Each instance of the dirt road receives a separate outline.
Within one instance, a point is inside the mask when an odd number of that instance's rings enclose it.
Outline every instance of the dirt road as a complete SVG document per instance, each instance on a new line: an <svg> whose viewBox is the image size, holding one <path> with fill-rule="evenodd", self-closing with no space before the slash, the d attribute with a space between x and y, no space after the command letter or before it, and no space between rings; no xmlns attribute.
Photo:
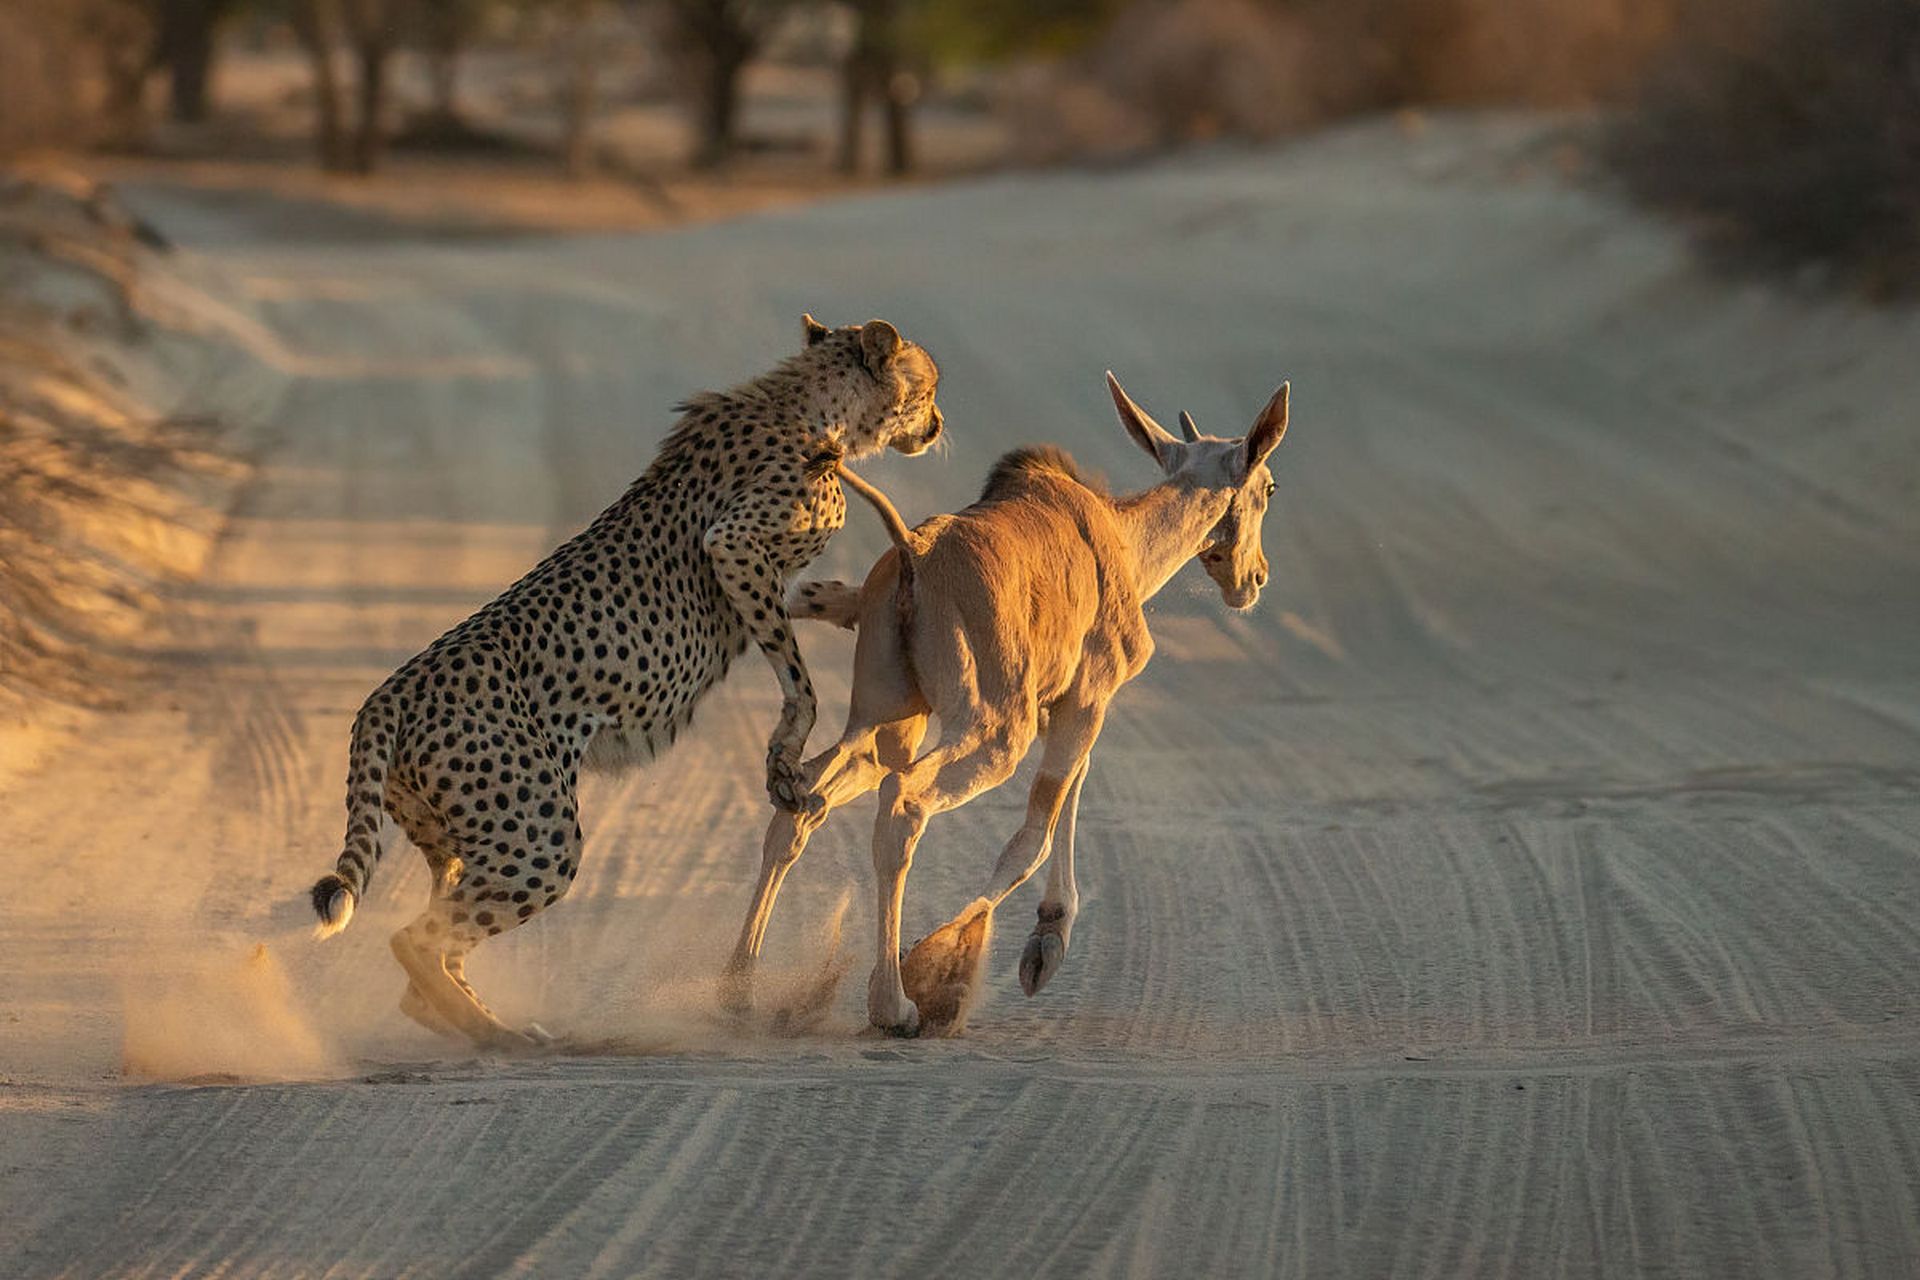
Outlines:
<svg viewBox="0 0 1920 1280"><path fill-rule="evenodd" d="M8 789L0 874L0 1252L7 1275L694 1275L1897 1276L1920 1269L1920 529L1912 423L1914 324L1700 279L1669 234L1548 176L1554 152L1526 129L1485 123L1351 130L1273 154L1211 154L1130 173L1015 177L636 239L277 242L270 211L147 202L233 291L228 331L256 371L213 395L260 426L260 468L210 574L183 605L166 695L97 727ZM951 453L871 467L911 518L966 503L1000 450L1056 440L1127 488L1150 479L1103 402L1107 366L1152 410L1235 433L1283 376L1295 393L1266 542L1275 577L1258 612L1231 616L1195 568L1155 602L1155 664L1119 701L1095 757L1081 820L1083 911L1063 973L1032 1002L1013 979L1035 888L1010 901L992 962L993 992L962 1041L898 1042L860 1036L869 802L830 824L795 873L769 946L774 964L805 969L843 892L858 965L828 1028L802 1039L744 1032L711 1014L712 981L746 901L765 813L758 766L778 696L762 664L744 660L677 752L649 772L586 789L584 870L565 904L477 954L472 975L497 1008L624 1051L519 1062L462 1056L401 1019L386 934L419 910L426 875L402 843L344 936L312 945L303 891L337 853L346 724L376 680L602 508L645 465L678 397L758 370L795 345L803 309L838 322L886 315L940 358ZM1017 817L1025 770L1010 787L934 824L909 882L907 933L920 934L974 896ZM823 632L809 644L836 725L850 646ZM857 573L884 540L860 515L819 568Z"/></svg>

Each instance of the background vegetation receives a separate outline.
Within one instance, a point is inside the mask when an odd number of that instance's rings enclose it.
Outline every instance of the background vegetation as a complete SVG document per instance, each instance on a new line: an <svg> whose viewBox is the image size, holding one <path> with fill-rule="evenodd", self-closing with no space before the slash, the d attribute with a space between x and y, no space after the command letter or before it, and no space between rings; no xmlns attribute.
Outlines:
<svg viewBox="0 0 1920 1280"><path fill-rule="evenodd" d="M877 124L884 170L905 175L917 167L915 115L940 87L964 82L1006 118L1014 162L1121 156L1218 136L1264 139L1352 113L1430 105L1606 106L1611 123L1605 153L1636 194L1683 215L1723 258L1797 267L1818 262L1882 295L1910 291L1920 277L1920 5L1911 0L837 0L12 0L0 13L0 152L74 144L138 150L152 137L157 116L190 124L208 118L224 35L275 31L301 49L310 80L313 155L328 171L375 171L396 135L409 145L479 145L487 140L461 110L462 65L476 47L542 49L550 66L551 154L571 174L596 167L595 118L624 73L611 54L643 47L687 113L689 165L722 170L742 153L742 76L771 57L833 66L839 87L828 164L855 173ZM431 88L431 101L403 120L394 101L395 64L411 58Z"/></svg>
<svg viewBox="0 0 1920 1280"><path fill-rule="evenodd" d="M1920 290L1920 5L1910 0L1748 0L1738 5L1696 2L1681 8L1673 37L1645 79L1631 111L1619 117L1609 149L1614 164L1639 195L1688 216L1708 246L1727 261L1827 271L1882 298Z"/></svg>

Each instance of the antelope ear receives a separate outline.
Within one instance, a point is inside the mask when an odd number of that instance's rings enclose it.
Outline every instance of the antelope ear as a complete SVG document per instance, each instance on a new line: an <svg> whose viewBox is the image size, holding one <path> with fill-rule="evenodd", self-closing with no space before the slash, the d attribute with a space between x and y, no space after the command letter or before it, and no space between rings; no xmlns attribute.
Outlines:
<svg viewBox="0 0 1920 1280"><path fill-rule="evenodd" d="M861 342L864 362L871 372L879 374L886 368L901 347L902 341L899 333L893 325L883 320L873 319L861 327Z"/></svg>
<svg viewBox="0 0 1920 1280"><path fill-rule="evenodd" d="M1183 410L1178 417L1183 437L1187 443L1195 443L1200 440L1201 435L1191 414Z"/></svg>
<svg viewBox="0 0 1920 1280"><path fill-rule="evenodd" d="M1267 458L1279 444L1287 431L1289 416L1289 383L1283 383L1267 404L1245 437L1242 473L1243 477Z"/></svg>
<svg viewBox="0 0 1920 1280"><path fill-rule="evenodd" d="M1107 385L1120 420L1134 441L1145 451L1169 474L1178 469L1183 453L1183 446L1130 398L1110 369L1106 374Z"/></svg>
<svg viewBox="0 0 1920 1280"><path fill-rule="evenodd" d="M802 319L804 345L810 347L817 344L831 333L831 329L817 321L810 313L804 313Z"/></svg>

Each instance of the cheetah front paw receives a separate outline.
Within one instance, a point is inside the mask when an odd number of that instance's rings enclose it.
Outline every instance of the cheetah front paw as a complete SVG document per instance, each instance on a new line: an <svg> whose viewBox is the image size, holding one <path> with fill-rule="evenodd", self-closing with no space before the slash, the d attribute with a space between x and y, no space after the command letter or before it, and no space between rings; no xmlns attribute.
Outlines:
<svg viewBox="0 0 1920 1280"><path fill-rule="evenodd" d="M806 786L797 758L777 748L770 751L767 763L767 789L770 799L778 807L789 812L815 814L824 810L824 801Z"/></svg>

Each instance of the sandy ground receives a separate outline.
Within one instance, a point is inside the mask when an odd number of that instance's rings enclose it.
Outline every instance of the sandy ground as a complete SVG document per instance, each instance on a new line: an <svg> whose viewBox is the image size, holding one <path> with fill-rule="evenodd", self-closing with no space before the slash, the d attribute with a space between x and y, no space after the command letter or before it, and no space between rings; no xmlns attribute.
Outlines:
<svg viewBox="0 0 1920 1280"><path fill-rule="evenodd" d="M227 235L232 209L154 193L144 205L233 291L222 325L257 371L209 390L260 425L259 474L169 642L177 677L164 697L95 728L6 789L0 877L0 1253L8 1275L690 1275L1909 1276L1920 1256L1920 572L1911 322L1700 279L1670 234L1549 176L1551 154L1527 130L1481 122L1351 130L1272 154L1210 153L1138 172L999 179L650 237L309 247ZM376 680L597 511L643 466L679 395L758 369L794 345L803 308L837 321L885 314L942 360L951 453L871 467L911 516L964 504L1005 447L1054 439L1129 487L1148 477L1105 408L1098 375L1111 365L1152 409L1237 431L1283 375L1295 393L1266 543L1276 577L1257 613L1231 616L1191 568L1154 605L1158 657L1108 721L1082 810L1083 911L1063 973L1032 1002L1013 979L1033 886L1010 901L992 961L993 991L961 1041L863 1038L857 979L816 1035L780 1039L709 1014L713 979L745 903L765 811L757 768L778 697L765 670L745 662L665 764L587 789L585 867L566 903L477 954L472 975L503 1013L617 1043L604 1053L519 1061L466 1056L404 1022L385 938L425 897L425 872L401 844L346 935L313 945L302 894L337 852L346 724ZM774 965L805 972L844 893L865 968L867 805L831 823L795 874L769 944ZM934 825L909 883L907 930L916 936L972 898L1019 812L1019 781ZM836 723L849 645L820 633L809 648ZM856 572L883 541L859 518L819 567Z"/></svg>

